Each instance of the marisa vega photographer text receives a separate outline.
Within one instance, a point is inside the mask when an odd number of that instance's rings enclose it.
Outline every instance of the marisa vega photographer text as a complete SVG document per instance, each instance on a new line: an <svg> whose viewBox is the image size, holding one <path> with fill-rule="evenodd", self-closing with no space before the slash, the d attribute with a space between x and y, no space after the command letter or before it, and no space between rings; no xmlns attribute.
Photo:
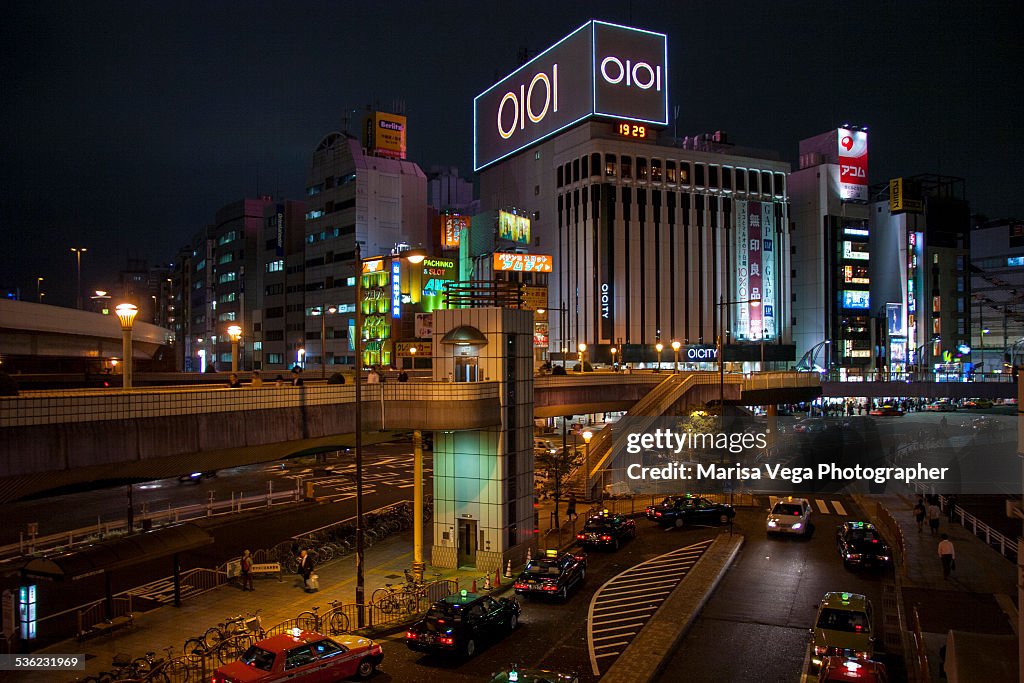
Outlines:
<svg viewBox="0 0 1024 683"><path fill-rule="evenodd" d="M627 469L627 475L630 479L671 480L702 480L735 481L770 479L796 484L816 479L820 481L860 481L880 483L891 481L909 482L914 481L942 481L950 469L919 465L907 467L842 467L834 463L819 463L816 468L806 467L785 467L781 465L765 464L761 466L749 467L736 465L673 463L657 467L647 467L637 464L630 465Z"/></svg>

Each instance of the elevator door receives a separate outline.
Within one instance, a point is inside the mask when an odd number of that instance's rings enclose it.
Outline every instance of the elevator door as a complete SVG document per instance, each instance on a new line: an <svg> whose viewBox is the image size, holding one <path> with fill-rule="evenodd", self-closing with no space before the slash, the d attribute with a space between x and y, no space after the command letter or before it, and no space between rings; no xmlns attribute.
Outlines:
<svg viewBox="0 0 1024 683"><path fill-rule="evenodd" d="M475 563L477 547L477 521L461 519L458 522L458 553L457 557L459 566L475 567Z"/></svg>
<svg viewBox="0 0 1024 683"><path fill-rule="evenodd" d="M455 382L474 382L478 381L478 358L474 356L457 356L455 359Z"/></svg>

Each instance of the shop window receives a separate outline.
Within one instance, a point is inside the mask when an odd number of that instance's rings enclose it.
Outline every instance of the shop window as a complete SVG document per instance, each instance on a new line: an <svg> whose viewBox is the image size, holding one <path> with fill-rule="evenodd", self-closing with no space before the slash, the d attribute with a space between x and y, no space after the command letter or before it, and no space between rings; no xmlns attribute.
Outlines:
<svg viewBox="0 0 1024 683"><path fill-rule="evenodd" d="M605 173L606 177L613 178L617 175L617 160L615 155L611 154L605 154Z"/></svg>

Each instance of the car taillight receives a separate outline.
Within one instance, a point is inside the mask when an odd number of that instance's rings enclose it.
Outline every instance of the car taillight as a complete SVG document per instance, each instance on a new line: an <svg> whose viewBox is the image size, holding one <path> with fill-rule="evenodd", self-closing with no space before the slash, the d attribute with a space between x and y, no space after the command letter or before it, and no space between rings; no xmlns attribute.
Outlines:
<svg viewBox="0 0 1024 683"><path fill-rule="evenodd" d="M438 640L442 645L446 645L450 646L454 644L454 638L450 636L443 636Z"/></svg>
<svg viewBox="0 0 1024 683"><path fill-rule="evenodd" d="M581 532L582 533L577 533L576 536L577 539L581 540L585 539L585 534Z"/></svg>
<svg viewBox="0 0 1024 683"><path fill-rule="evenodd" d="M524 589L528 587L528 584L525 582L518 581L514 583L514 588L517 589Z"/></svg>
<svg viewBox="0 0 1024 683"><path fill-rule="evenodd" d="M611 540L611 536L609 535L603 535L600 537L602 541L609 541Z"/></svg>
<svg viewBox="0 0 1024 683"><path fill-rule="evenodd" d="M660 517L664 514L658 510L656 513L655 511L655 516Z"/></svg>
<svg viewBox="0 0 1024 683"><path fill-rule="evenodd" d="M557 590L557 585L553 583L548 583L543 586L543 590L553 592Z"/></svg>
<svg viewBox="0 0 1024 683"><path fill-rule="evenodd" d="M866 651L856 651L854 654L857 659L870 659L870 653Z"/></svg>
<svg viewBox="0 0 1024 683"><path fill-rule="evenodd" d="M418 639L418 636L416 632L410 630L406 632L405 637L410 640L414 640Z"/></svg>

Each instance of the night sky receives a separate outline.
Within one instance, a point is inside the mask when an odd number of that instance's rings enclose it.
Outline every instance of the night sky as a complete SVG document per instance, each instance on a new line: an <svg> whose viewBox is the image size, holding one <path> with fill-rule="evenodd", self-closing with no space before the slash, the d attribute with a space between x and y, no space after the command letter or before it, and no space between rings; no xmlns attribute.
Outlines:
<svg viewBox="0 0 1024 683"><path fill-rule="evenodd" d="M325 133L343 128L345 113L357 110L349 131L357 133L367 104L389 109L400 100L409 118L409 157L424 167L452 164L471 177L471 98L514 68L523 47L536 53L592 17L668 33L671 105L680 105L679 136L723 130L739 145L774 149L795 163L799 141L846 122L869 126L869 179L873 184L897 175L939 173L964 177L972 211L992 217L1024 216L1019 170L1024 102L1024 11L1020 2L716 2L666 0L623 2L361 2L20 2L6 3L0 35L0 157L0 287L21 288L25 299L34 300L36 276L45 277L46 303L74 306L74 257L68 247L84 245L83 291L111 286L129 257L164 263L226 203L258 193L301 199L311 152Z"/></svg>

